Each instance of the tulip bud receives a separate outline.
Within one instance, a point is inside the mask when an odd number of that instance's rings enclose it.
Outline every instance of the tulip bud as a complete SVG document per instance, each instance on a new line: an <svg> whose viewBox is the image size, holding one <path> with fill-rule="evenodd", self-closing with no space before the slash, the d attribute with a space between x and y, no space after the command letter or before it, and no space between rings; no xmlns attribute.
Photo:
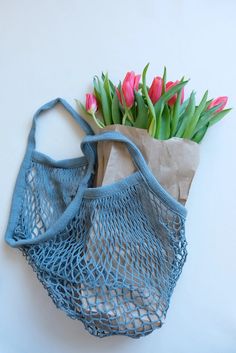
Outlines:
<svg viewBox="0 0 236 353"><path fill-rule="evenodd" d="M91 114L93 114L97 111L98 107L97 101L95 96L92 94L88 93L87 95L86 93L86 103L85 107L87 112Z"/></svg>
<svg viewBox="0 0 236 353"><path fill-rule="evenodd" d="M207 109L209 110L210 109L213 107L218 105L221 104L221 106L217 109L215 113L217 113L223 110L227 103L228 99L228 97L224 96L220 97L219 97L213 100L209 105Z"/></svg>
<svg viewBox="0 0 236 353"><path fill-rule="evenodd" d="M140 78L141 78L141 75L135 75L135 74L132 70L131 72L127 72L121 87L125 102L128 108L130 108L133 106L134 102L134 90L138 91ZM121 95L118 89L116 89L116 92L119 100L122 105L122 102Z"/></svg>
<svg viewBox="0 0 236 353"><path fill-rule="evenodd" d="M127 73L123 81L123 85L124 84L128 82L131 86L132 87L134 87L135 74L132 70L131 72L127 72Z"/></svg>
<svg viewBox="0 0 236 353"><path fill-rule="evenodd" d="M167 91L173 87L173 86L177 85L180 81L178 81L178 80L174 82L170 81L166 83L166 91ZM168 104L168 105L172 107L175 103L177 99L177 94L178 93L174 94L172 98L169 99ZM184 100L184 88L182 88L181 93L181 99L180 104L182 104Z"/></svg>
<svg viewBox="0 0 236 353"><path fill-rule="evenodd" d="M162 78L157 76L157 77L154 78L148 93L151 100L154 105L157 101L158 101L161 96L162 92L162 88L163 82Z"/></svg>
<svg viewBox="0 0 236 353"><path fill-rule="evenodd" d="M139 87L139 80L140 82L141 75L135 75L134 82L134 90L137 91L138 91Z"/></svg>
<svg viewBox="0 0 236 353"><path fill-rule="evenodd" d="M124 96L125 102L128 108L131 108L133 106L134 102L134 90L132 86L131 86L129 82L124 82L122 86L122 91Z"/></svg>

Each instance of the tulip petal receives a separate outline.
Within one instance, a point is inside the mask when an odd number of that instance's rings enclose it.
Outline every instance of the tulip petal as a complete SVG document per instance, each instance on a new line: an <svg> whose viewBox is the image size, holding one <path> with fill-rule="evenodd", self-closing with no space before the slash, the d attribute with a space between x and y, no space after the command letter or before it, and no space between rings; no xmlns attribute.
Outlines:
<svg viewBox="0 0 236 353"><path fill-rule="evenodd" d="M141 75L136 75L134 81L134 90L138 91L139 87L139 83L140 81Z"/></svg>
<svg viewBox="0 0 236 353"><path fill-rule="evenodd" d="M93 94L89 93L87 93L86 96L86 103L85 107L87 112L91 114L96 112L98 107L97 104L96 98Z"/></svg>
<svg viewBox="0 0 236 353"><path fill-rule="evenodd" d="M135 79L135 73L132 71L129 72L128 71L124 79L123 84L129 83L133 89L134 85Z"/></svg>
<svg viewBox="0 0 236 353"><path fill-rule="evenodd" d="M181 82L168 89L161 97L158 102L154 105L156 112L156 109L159 110L159 105L162 103L166 103L171 97L182 89L188 82L188 80Z"/></svg>
<svg viewBox="0 0 236 353"><path fill-rule="evenodd" d="M163 84L162 83L162 78L160 77L155 77L152 82L151 86L148 93L151 100L154 105L160 98L162 93Z"/></svg>
<svg viewBox="0 0 236 353"><path fill-rule="evenodd" d="M209 104L208 109L209 109L217 105L221 105L220 106L217 110L216 112L218 113L219 112L223 110L227 103L228 99L228 97L224 96L220 97L219 97L215 99Z"/></svg>
<svg viewBox="0 0 236 353"><path fill-rule="evenodd" d="M134 102L134 91L129 82L124 82L122 86L122 90L125 100L127 107L130 108L133 106Z"/></svg>

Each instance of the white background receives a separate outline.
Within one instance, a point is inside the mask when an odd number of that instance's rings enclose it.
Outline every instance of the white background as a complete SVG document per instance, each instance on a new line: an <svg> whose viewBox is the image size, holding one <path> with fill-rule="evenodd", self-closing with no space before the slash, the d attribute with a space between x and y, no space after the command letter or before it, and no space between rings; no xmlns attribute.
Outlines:
<svg viewBox="0 0 236 353"><path fill-rule="evenodd" d="M235 66L235 28L236 2L228 0L221 1L201 0L196 1L178 0L157 1L153 0L86 1L78 0L0 0L0 155L1 159L0 200L0 353L108 353L141 353L145 352L154 353L236 353L236 307L235 303L236 283L236 242L235 221L236 171L235 162L236 140L236 114L235 109L220 123L211 129L201 147L201 162L194 180L187 205L188 213L186 228L188 243L188 258L172 299L166 322L162 329L140 340L134 340L124 337L116 337L99 340L85 332L81 323L69 319L55 307L21 255L4 244L4 236L15 179L25 150L27 136L33 112L42 104L60 95L74 105L74 97L84 101L84 93L90 88L93 75L108 70L112 79L116 82L130 69L140 72L147 62L151 63L148 78L162 73L163 65L167 66L169 79L175 80L184 75L191 78L189 90L196 89L199 98L207 87L212 97L223 95L229 96L229 106L236 107L235 92L236 73ZM62 110L58 110L47 119L42 119L38 136L39 148L57 158L76 156L79 152L79 129L63 116Z"/></svg>

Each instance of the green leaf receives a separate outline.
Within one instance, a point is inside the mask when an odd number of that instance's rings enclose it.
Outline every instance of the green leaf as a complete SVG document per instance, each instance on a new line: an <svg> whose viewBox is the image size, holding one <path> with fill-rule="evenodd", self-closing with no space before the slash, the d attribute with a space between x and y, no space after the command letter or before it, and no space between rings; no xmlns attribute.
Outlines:
<svg viewBox="0 0 236 353"><path fill-rule="evenodd" d="M98 90L100 93L101 99L101 103L103 115L105 123L105 125L108 125L112 124L111 110L111 106L109 102L109 98L108 97L105 89L103 83L99 78L97 78Z"/></svg>
<svg viewBox="0 0 236 353"><path fill-rule="evenodd" d="M112 93L113 93L114 96L115 93L115 86L111 80L109 78L109 81Z"/></svg>
<svg viewBox="0 0 236 353"><path fill-rule="evenodd" d="M156 117L157 115L156 124L156 128L155 137L158 139L162 139L162 116L163 110L165 106L166 105L162 102L160 102L161 104L159 105L159 109L156 114L157 114Z"/></svg>
<svg viewBox="0 0 236 353"><path fill-rule="evenodd" d="M208 123L207 125L201 128L192 138L193 141L197 143L200 143L205 135L208 129L208 125L209 127Z"/></svg>
<svg viewBox="0 0 236 353"><path fill-rule="evenodd" d="M94 93L96 97L99 102L100 104L101 102L101 95L99 90L99 86L97 82L98 77L96 76L95 75L93 79Z"/></svg>
<svg viewBox="0 0 236 353"><path fill-rule="evenodd" d="M154 106L155 113L157 118L156 119L157 123L156 124L156 132L155 136L158 138L161 138L162 132L161 133L162 118L162 114L165 104L172 96L180 91L186 85L188 81L183 81L174 86L162 95L159 100L158 100Z"/></svg>
<svg viewBox="0 0 236 353"><path fill-rule="evenodd" d="M140 83L139 84L138 92L140 89L142 92L143 89L143 85L144 84ZM150 86L146 85L147 90L149 91L149 87Z"/></svg>
<svg viewBox="0 0 236 353"><path fill-rule="evenodd" d="M181 104L179 113L181 118L182 114L183 115L189 103L190 98L187 99Z"/></svg>
<svg viewBox="0 0 236 353"><path fill-rule="evenodd" d="M182 94L181 89L177 94L177 99L173 108L173 113L171 121L171 136L174 136L176 132L180 116L181 102L181 96Z"/></svg>
<svg viewBox="0 0 236 353"><path fill-rule="evenodd" d="M129 126L133 126L131 121L127 119L126 118L125 123L124 125Z"/></svg>
<svg viewBox="0 0 236 353"><path fill-rule="evenodd" d="M155 112L154 107L150 98L148 94L148 92L146 84L146 74L149 66L149 62L145 67L142 74L142 84L143 82L142 88L142 92L146 99L147 104L150 112L151 119L151 123L149 126L149 134L153 137L155 136L156 120L156 116Z"/></svg>
<svg viewBox="0 0 236 353"><path fill-rule="evenodd" d="M194 134L200 130L203 127L207 124L208 124L211 119L216 115L216 110L219 109L220 105L220 104L218 105L213 107L202 114L199 120L195 129Z"/></svg>
<svg viewBox="0 0 236 353"><path fill-rule="evenodd" d="M77 100L76 101L75 99L76 103L81 110L85 115L90 117L90 118L92 117L96 124L101 128L105 127L104 126L104 124L101 120L97 119L95 114L90 114L92 113L87 112L85 107L82 103Z"/></svg>
<svg viewBox="0 0 236 353"><path fill-rule="evenodd" d="M82 112L86 115L90 115L86 110L85 106L79 101L79 100L75 99L77 105Z"/></svg>
<svg viewBox="0 0 236 353"><path fill-rule="evenodd" d="M188 121L185 131L183 135L183 138L191 138L193 135L198 122L201 114L206 104L208 93L208 91L206 91L199 105L196 107L195 112L191 120Z"/></svg>
<svg viewBox="0 0 236 353"><path fill-rule="evenodd" d="M175 136L176 133L179 129L181 125L186 112L186 109L189 103L190 98L186 99L180 106L179 111L179 117L178 121L177 128L173 136Z"/></svg>
<svg viewBox="0 0 236 353"><path fill-rule="evenodd" d="M123 106L119 100L119 106L120 110L122 113L123 115L125 111L125 110ZM121 82L119 82L118 87L117 87L119 92L121 92ZM118 94L116 92L115 90L115 94Z"/></svg>
<svg viewBox="0 0 236 353"><path fill-rule="evenodd" d="M106 92L108 99L110 106L112 102L112 97L110 85L109 78L108 79L108 74L106 73L104 80L104 88Z"/></svg>
<svg viewBox="0 0 236 353"><path fill-rule="evenodd" d="M149 124L148 131L149 135L153 137L159 138L155 135L156 131L156 119L154 119L150 116L150 112L149 115ZM154 136L153 135L153 131L155 132L154 135Z"/></svg>
<svg viewBox="0 0 236 353"><path fill-rule="evenodd" d="M169 108L167 104L166 103L163 109L163 112L161 116L161 120L160 131L158 135L158 138L162 140L168 139L170 136L170 112Z"/></svg>
<svg viewBox="0 0 236 353"><path fill-rule="evenodd" d="M164 68L162 79L163 80L162 89L162 94L166 93L165 92L166 84L166 79L167 73L165 65Z"/></svg>
<svg viewBox="0 0 236 353"><path fill-rule="evenodd" d="M181 82L177 84L164 93L157 102L154 106L155 110L155 113L161 103L165 103L177 93L188 83L188 80Z"/></svg>
<svg viewBox="0 0 236 353"><path fill-rule="evenodd" d="M135 97L137 104L137 115L136 119L134 123L134 127L147 129L148 125L148 109L141 94L135 91Z"/></svg>
<svg viewBox="0 0 236 353"><path fill-rule="evenodd" d="M213 116L209 122L209 126L211 126L218 122L228 113L233 109L229 108L217 113L217 114Z"/></svg>
<svg viewBox="0 0 236 353"><path fill-rule="evenodd" d="M135 121L137 113L137 108L135 103L135 101L133 105L130 109L131 113L134 118L134 122Z"/></svg>
<svg viewBox="0 0 236 353"><path fill-rule="evenodd" d="M97 100L100 105L101 105L101 97L99 92L94 88L94 93Z"/></svg>
<svg viewBox="0 0 236 353"><path fill-rule="evenodd" d="M179 92L187 83L189 81L183 81L174 86L162 95L159 100L158 100L154 106L155 113L157 118L156 129L157 130L155 136L160 136L161 132L161 118L162 112L164 108L165 103L175 94Z"/></svg>
<svg viewBox="0 0 236 353"><path fill-rule="evenodd" d="M122 122L121 112L119 108L119 100L117 94L115 93L112 100L112 119L114 124L121 124Z"/></svg>
<svg viewBox="0 0 236 353"><path fill-rule="evenodd" d="M175 136L180 137L180 138L183 136L186 126L188 123L192 118L195 111L195 92L193 91L190 96L189 102L180 125L178 130Z"/></svg>
<svg viewBox="0 0 236 353"><path fill-rule="evenodd" d="M209 110L208 109L209 104L214 100L212 99L208 100L206 103L203 111Z"/></svg>
<svg viewBox="0 0 236 353"><path fill-rule="evenodd" d="M130 109L127 107L124 95L122 89L120 91L122 103L124 109L124 113L125 113L122 119L122 123L123 125L127 125L126 123L127 117L129 121L130 119L131 125L134 123L134 120L131 109Z"/></svg>
<svg viewBox="0 0 236 353"><path fill-rule="evenodd" d="M112 95L113 96L115 92L115 86L111 80L109 78L109 83ZM105 80L105 76L106 76L102 71L102 76L103 82Z"/></svg>

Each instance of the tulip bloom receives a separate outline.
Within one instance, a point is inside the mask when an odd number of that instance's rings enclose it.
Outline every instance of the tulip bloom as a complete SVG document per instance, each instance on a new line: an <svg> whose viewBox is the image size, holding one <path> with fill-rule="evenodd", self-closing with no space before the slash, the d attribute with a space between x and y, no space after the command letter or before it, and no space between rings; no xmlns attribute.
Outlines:
<svg viewBox="0 0 236 353"><path fill-rule="evenodd" d="M180 81L178 81L178 80L174 82L170 81L166 83L166 91L167 91L173 87L173 86L177 85ZM177 99L177 94L178 93L174 94L172 98L169 99L168 104L168 105L172 107L175 103ZM181 99L180 104L182 104L184 100L184 88L182 88L181 93Z"/></svg>
<svg viewBox="0 0 236 353"><path fill-rule="evenodd" d="M157 77L154 78L152 83L151 85L148 93L151 100L154 105L160 98L162 93L162 90L163 82L162 78L157 76Z"/></svg>
<svg viewBox="0 0 236 353"><path fill-rule="evenodd" d="M136 74L132 71L127 73L121 87L123 95L124 95L125 102L128 108L130 108L133 106L134 102L134 90L138 91L139 83L141 76L142 75L134 75ZM116 87L116 92L119 100L122 105L122 101L121 94L117 88Z"/></svg>
<svg viewBox="0 0 236 353"><path fill-rule="evenodd" d="M85 107L87 112L91 114L93 114L97 111L98 107L97 101L95 96L92 94L88 93L87 95L86 93L86 103Z"/></svg>
<svg viewBox="0 0 236 353"><path fill-rule="evenodd" d="M213 100L209 105L207 109L211 109L211 108L220 104L222 105L217 109L215 113L217 113L223 110L227 103L228 99L228 97L224 96L220 97L219 97Z"/></svg>

